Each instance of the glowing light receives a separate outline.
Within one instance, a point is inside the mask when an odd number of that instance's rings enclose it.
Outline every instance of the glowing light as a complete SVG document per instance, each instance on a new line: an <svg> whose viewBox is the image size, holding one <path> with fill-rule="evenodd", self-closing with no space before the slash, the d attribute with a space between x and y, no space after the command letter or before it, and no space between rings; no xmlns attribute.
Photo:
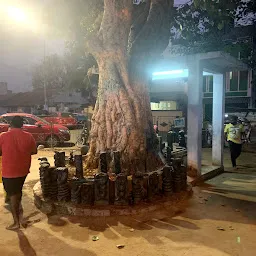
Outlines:
<svg viewBox="0 0 256 256"><path fill-rule="evenodd" d="M181 78L188 77L188 70L186 69L182 70L174 70L158 72L154 72L152 75L152 80L164 79L171 78Z"/></svg>
<svg viewBox="0 0 256 256"><path fill-rule="evenodd" d="M152 80L168 79L177 78L184 78L188 77L189 73L189 71L188 69L184 69L182 70L171 70L167 71L155 72L152 74ZM207 72L203 72L204 77L205 76L210 76L214 74Z"/></svg>
<svg viewBox="0 0 256 256"><path fill-rule="evenodd" d="M23 29L27 30L27 29L35 33L42 33L43 28L42 30L43 25L38 22L38 17L35 16L36 10L32 11L34 10L28 8L24 9L17 6L15 6L4 4L0 4L0 9L5 15L6 20L9 25L12 25L12 28Z"/></svg>
<svg viewBox="0 0 256 256"><path fill-rule="evenodd" d="M153 76L164 75L177 74L181 74L185 71L183 70L172 70L170 71L156 72L153 73Z"/></svg>
<svg viewBox="0 0 256 256"><path fill-rule="evenodd" d="M10 19L14 20L14 21L22 23L26 21L27 19L25 12L21 9L13 6L8 6L7 9L7 13Z"/></svg>

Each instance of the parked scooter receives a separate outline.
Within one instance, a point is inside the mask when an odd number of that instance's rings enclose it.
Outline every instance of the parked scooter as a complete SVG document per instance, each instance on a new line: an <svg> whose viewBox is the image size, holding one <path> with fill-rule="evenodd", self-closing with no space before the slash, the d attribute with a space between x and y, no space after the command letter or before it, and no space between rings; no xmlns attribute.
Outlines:
<svg viewBox="0 0 256 256"><path fill-rule="evenodd" d="M86 145L89 137L89 134L88 129L86 124L84 124L81 134L78 136L76 144L79 148L80 147Z"/></svg>

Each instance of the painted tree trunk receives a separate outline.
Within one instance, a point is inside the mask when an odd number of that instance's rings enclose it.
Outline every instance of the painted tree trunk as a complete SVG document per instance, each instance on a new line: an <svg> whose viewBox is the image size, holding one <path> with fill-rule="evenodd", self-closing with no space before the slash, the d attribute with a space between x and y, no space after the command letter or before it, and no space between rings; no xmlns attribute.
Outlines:
<svg viewBox="0 0 256 256"><path fill-rule="evenodd" d="M104 0L104 13L98 37L99 43L97 40L92 43L93 53L97 61L99 70L99 75L98 94L94 112L92 119L92 128L90 134L90 149L87 156L87 168L98 168L99 153L112 150L121 152L122 156L121 158L122 170L129 174L137 172L146 172L154 170L163 165L158 155L157 148L158 143L156 135L153 128L152 115L150 107L150 101L147 86L149 78L145 71L147 69L146 62L147 52L142 51L137 55L138 50L131 47L133 42L131 36L138 27L133 27L132 14L133 8L132 1L122 0ZM160 3L166 3L166 0L153 0L147 5L145 5L145 11L149 13L157 7L157 11L161 12L164 10ZM141 20L145 21L144 8Z"/></svg>

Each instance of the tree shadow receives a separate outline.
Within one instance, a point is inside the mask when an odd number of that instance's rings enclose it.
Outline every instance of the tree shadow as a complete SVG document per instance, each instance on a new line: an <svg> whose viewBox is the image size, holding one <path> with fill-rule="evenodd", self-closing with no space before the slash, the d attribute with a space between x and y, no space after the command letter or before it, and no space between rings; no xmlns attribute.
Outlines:
<svg viewBox="0 0 256 256"><path fill-rule="evenodd" d="M67 216L69 217L61 216L48 216L48 222L50 225L50 229L54 232L59 232L64 237L70 238L77 241L83 241L90 240L92 235L100 236L104 235L105 238L112 240L116 240L121 237L130 238L142 237L150 243L153 244L159 244L164 243L158 237L161 231L170 232L179 231L180 227L197 230L199 228L194 224L188 221L176 220L171 221L175 214L167 208L157 212L158 213L139 214L135 216L120 216L98 217L87 217ZM80 228L78 232L71 232L64 228L62 228L69 224L74 224ZM152 236L156 229L158 234L157 236Z"/></svg>
<svg viewBox="0 0 256 256"><path fill-rule="evenodd" d="M186 220L171 218L167 218L169 217L165 218L164 218L160 220L164 222L162 223L167 223L172 225L175 226L181 227L186 229L197 230L199 229L199 227L193 223Z"/></svg>
<svg viewBox="0 0 256 256"><path fill-rule="evenodd" d="M19 246L21 251L24 255L25 256L35 256L37 255L35 250L34 249L31 245L25 234L20 230L18 231L17 232L17 233L19 241Z"/></svg>
<svg viewBox="0 0 256 256"><path fill-rule="evenodd" d="M97 256L97 254L82 247L80 248L76 247L70 243L64 241L64 240L52 235L48 232L45 230L41 229L37 227L33 227L33 233L35 233L39 238L40 236L40 240L43 245L43 246L38 247L40 248L40 255L72 255L76 256L80 255L91 256ZM78 232L77 232L80 236L84 235ZM24 256L30 256L30 254L25 255L24 253Z"/></svg>

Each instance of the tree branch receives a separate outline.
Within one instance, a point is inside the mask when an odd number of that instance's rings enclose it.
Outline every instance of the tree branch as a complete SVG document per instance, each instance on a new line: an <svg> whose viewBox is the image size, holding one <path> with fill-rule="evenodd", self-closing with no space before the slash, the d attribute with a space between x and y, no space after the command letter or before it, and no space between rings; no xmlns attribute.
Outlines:
<svg viewBox="0 0 256 256"><path fill-rule="evenodd" d="M148 15L150 8L150 0L144 4L140 4L140 5L135 7L133 10L132 20L134 20L134 21L130 29L130 31L128 41L128 54L130 54L133 44L136 38L141 30L145 24L147 20Z"/></svg>
<svg viewBox="0 0 256 256"><path fill-rule="evenodd" d="M113 51L113 49L121 49L123 50L127 48L128 37L129 31L131 24L131 19L132 1L128 0L104 0L104 12L102 21L99 33L102 35L103 44L106 51Z"/></svg>
<svg viewBox="0 0 256 256"><path fill-rule="evenodd" d="M99 35L99 33L95 35L91 35L90 38L86 38L85 47L88 52L90 52L97 60L97 56L104 50L103 48L103 44L102 40Z"/></svg>
<svg viewBox="0 0 256 256"><path fill-rule="evenodd" d="M129 37L129 45L128 52L130 56L139 56L151 53L149 54L155 55L163 52L163 51L167 46L169 42L170 32L170 20L169 16L170 12L170 8L173 4L173 0L151 0L149 3L150 7L146 6L143 13L136 19L132 25ZM148 10L147 18L144 23L144 16Z"/></svg>

